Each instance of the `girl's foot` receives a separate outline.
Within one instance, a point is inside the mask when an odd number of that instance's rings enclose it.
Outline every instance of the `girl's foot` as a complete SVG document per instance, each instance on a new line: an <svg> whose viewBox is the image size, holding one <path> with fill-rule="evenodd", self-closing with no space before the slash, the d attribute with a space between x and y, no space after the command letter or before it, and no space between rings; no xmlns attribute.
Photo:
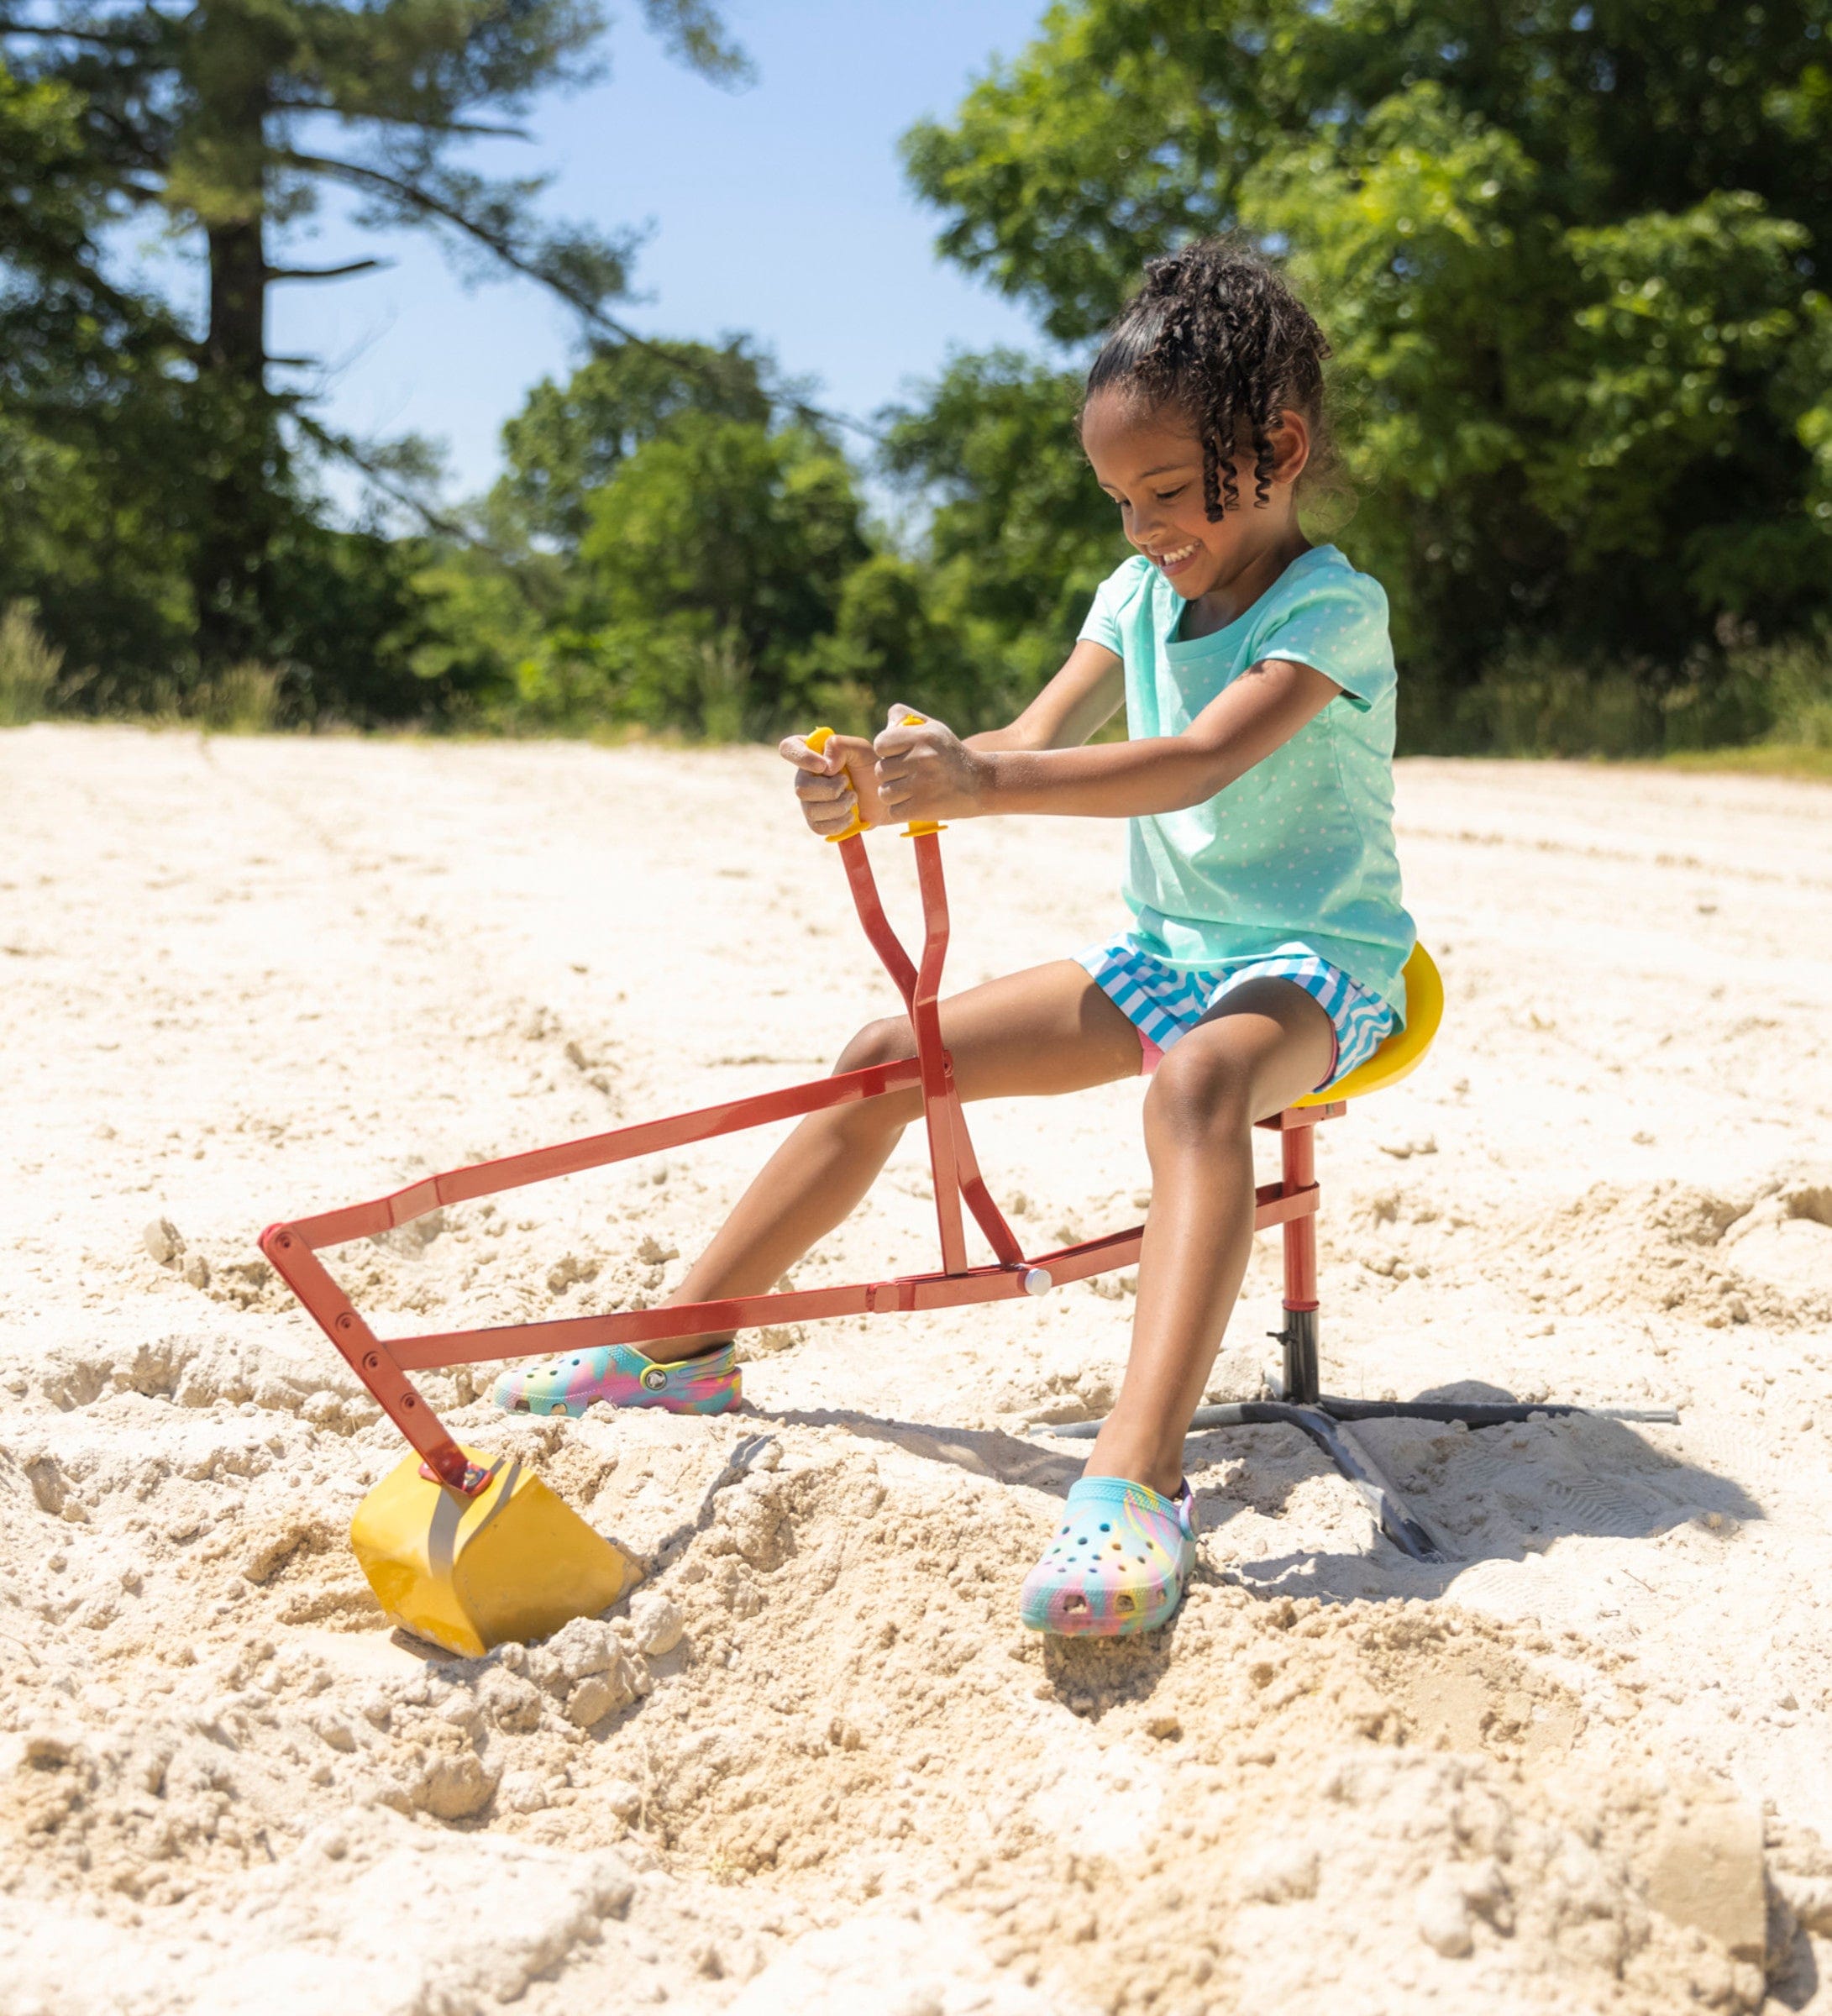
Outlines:
<svg viewBox="0 0 1832 2016"><path fill-rule="evenodd" d="M1196 1532L1192 1495L1185 1481L1173 1499L1127 1478L1084 1476L1068 1491L1062 1524L1044 1557L1026 1578L1021 1599L1024 1626L1062 1635L1119 1635L1149 1631L1167 1621L1177 1608L1194 1563Z"/></svg>
<svg viewBox="0 0 1832 2016"><path fill-rule="evenodd" d="M628 1346L598 1347L501 1374L492 1392L496 1404L506 1411L578 1417L595 1401L606 1401L617 1407L657 1407L671 1413L711 1415L728 1412L741 1398L741 1378L732 1343L702 1356L674 1362L657 1363Z"/></svg>

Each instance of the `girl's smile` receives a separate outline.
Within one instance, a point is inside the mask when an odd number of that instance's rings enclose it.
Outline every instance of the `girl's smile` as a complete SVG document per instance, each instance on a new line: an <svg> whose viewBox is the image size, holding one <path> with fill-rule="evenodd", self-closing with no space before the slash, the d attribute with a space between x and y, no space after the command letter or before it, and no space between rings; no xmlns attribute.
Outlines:
<svg viewBox="0 0 1832 2016"><path fill-rule="evenodd" d="M1192 541L1168 551L1148 553L1148 558L1168 576L1186 570L1201 551L1199 543Z"/></svg>

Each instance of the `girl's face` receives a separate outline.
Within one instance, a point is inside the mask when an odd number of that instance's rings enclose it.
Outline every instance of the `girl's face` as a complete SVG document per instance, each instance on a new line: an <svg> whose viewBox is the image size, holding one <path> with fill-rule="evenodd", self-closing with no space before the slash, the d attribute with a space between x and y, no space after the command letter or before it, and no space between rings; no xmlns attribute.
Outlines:
<svg viewBox="0 0 1832 2016"><path fill-rule="evenodd" d="M1201 441L1185 416L1172 408L1152 408L1113 389L1098 394L1085 408L1082 426L1083 445L1101 487L1119 503L1126 536L1161 571L1186 601L1193 601L1233 579L1266 552L1287 543L1295 530L1294 485L1308 458L1308 431L1301 414L1288 411L1271 439L1273 464L1267 505L1257 506L1252 454L1238 455L1233 463L1240 502L1218 520L1209 520L1204 507Z"/></svg>

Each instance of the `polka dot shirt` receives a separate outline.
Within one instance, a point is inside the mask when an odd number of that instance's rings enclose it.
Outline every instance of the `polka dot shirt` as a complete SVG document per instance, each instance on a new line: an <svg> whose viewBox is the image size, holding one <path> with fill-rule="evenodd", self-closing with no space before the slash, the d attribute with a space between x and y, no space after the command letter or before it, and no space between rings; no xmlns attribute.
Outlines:
<svg viewBox="0 0 1832 2016"><path fill-rule="evenodd" d="M1125 891L1142 943L1175 966L1211 967L1299 939L1404 1016L1403 967L1415 937L1404 906L1394 837L1392 764L1397 682L1383 590L1331 545L1300 555L1261 599L1226 628L1193 641L1177 637L1185 602L1143 555L1132 556L1101 585L1081 633L1124 659L1128 728L1133 738L1178 735L1235 678L1268 659L1309 664L1341 688L1340 694L1288 742L1204 805L1131 821Z"/></svg>

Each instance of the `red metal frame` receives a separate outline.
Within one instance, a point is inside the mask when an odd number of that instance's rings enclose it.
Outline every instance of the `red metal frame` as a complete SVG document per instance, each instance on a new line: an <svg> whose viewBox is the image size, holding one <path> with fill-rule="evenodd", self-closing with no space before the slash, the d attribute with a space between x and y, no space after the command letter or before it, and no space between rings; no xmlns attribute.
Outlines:
<svg viewBox="0 0 1832 2016"><path fill-rule="evenodd" d="M1132 1264L1139 1256L1142 1226L1027 1257L989 1191L977 1163L940 1026L937 999L950 924L937 836L912 834L926 927L920 965L911 960L886 919L862 837L838 843L861 924L905 1002L917 1047L915 1057L434 1175L378 1200L268 1227L260 1248L438 1481L460 1491L475 1491L483 1481L408 1377L410 1372L537 1353L619 1344L643 1347L684 1335L826 1318L934 1309L1016 1298ZM921 1089L941 1251L941 1269L877 1281L383 1341L378 1338L318 1257L318 1250L381 1234L438 1208L913 1086ZM1263 1124L1282 1132L1282 1180L1256 1190L1255 1230L1283 1227L1287 1310L1316 1308L1314 1126L1346 1110L1336 1103L1285 1111ZM991 1265L968 1265L962 1211L963 1202L994 1252Z"/></svg>

